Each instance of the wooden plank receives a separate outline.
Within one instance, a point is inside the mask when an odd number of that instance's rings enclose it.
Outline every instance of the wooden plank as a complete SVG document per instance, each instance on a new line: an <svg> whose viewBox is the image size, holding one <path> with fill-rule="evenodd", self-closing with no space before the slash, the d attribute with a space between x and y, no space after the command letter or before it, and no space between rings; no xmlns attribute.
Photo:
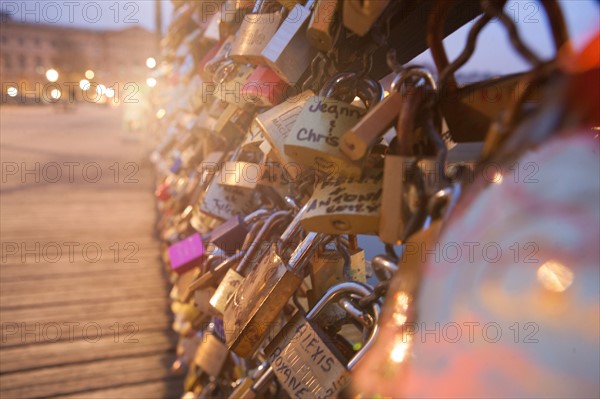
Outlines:
<svg viewBox="0 0 600 399"><path fill-rule="evenodd" d="M174 359L174 354L154 354L151 355L91 362L82 364L48 368L6 375L0 375L0 392L2 397L48 397L58 395L74 395L80 397L110 397L114 398L129 397L136 392L147 394L150 388L163 395L169 391L161 387L167 388L162 380L170 377L163 372ZM94 395L88 395L89 390L98 390ZM145 387L148 381L152 381L152 387ZM120 391L123 395L115 396L101 396L104 395L117 395ZM171 380L176 383L180 382Z"/></svg>
<svg viewBox="0 0 600 399"><path fill-rule="evenodd" d="M2 362L0 366L0 373L6 373L46 367L117 358L124 358L134 356L161 353L175 349L175 345L170 336L164 331L143 332L131 335L121 334L116 342L112 331L103 331L90 329L83 335L86 339L78 339L71 342L42 343L31 345L2 348Z"/></svg>

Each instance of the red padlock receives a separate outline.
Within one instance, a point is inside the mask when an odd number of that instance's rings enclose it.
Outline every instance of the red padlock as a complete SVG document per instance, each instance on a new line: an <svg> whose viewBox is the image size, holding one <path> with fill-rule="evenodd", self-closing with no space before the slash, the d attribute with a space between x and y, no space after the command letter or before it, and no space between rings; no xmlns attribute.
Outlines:
<svg viewBox="0 0 600 399"><path fill-rule="evenodd" d="M155 191L155 195L157 199L164 202L170 199L170 197L171 199L169 182L165 180L159 185Z"/></svg>
<svg viewBox="0 0 600 399"><path fill-rule="evenodd" d="M283 99L289 86L269 67L259 64L248 78L242 89L242 94L248 102L260 107L272 107L280 103Z"/></svg>

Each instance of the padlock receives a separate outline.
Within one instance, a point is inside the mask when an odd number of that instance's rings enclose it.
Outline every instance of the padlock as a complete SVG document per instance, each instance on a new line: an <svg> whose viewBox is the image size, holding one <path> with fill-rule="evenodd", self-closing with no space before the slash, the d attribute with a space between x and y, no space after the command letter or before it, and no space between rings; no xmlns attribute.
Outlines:
<svg viewBox="0 0 600 399"><path fill-rule="evenodd" d="M249 77L245 84L243 85L241 95L250 103L258 107L272 107L280 103L283 99L288 89L288 85L270 68L264 65L258 65Z"/></svg>
<svg viewBox="0 0 600 399"><path fill-rule="evenodd" d="M204 245L200 234L196 233L185 239L175 244L171 245L168 249L168 253L170 262L171 270L176 273L181 274L193 268L198 266L202 263L204 255Z"/></svg>
<svg viewBox="0 0 600 399"><path fill-rule="evenodd" d="M231 48L230 57L235 62L246 64L256 64L261 57L262 52L279 27L283 19L283 13L280 7L269 0L257 0L252 13L245 15L241 24L237 32ZM272 9L274 5L277 9Z"/></svg>
<svg viewBox="0 0 600 399"><path fill-rule="evenodd" d="M214 91L214 95L222 101L235 105L240 109L248 105L253 105L252 99L242 95L242 89L250 76L255 70L254 66L246 64L235 64L230 61L226 61L219 66L213 78L215 84Z"/></svg>
<svg viewBox="0 0 600 399"><path fill-rule="evenodd" d="M260 58L255 62L267 65L281 77L288 85L293 86L299 83L299 79L308 68L316 54L316 50L310 44L305 33L307 28L312 6L314 0L309 0L305 6L297 4L290 10L286 18L263 50Z"/></svg>
<svg viewBox="0 0 600 399"><path fill-rule="evenodd" d="M340 150L340 137L357 123L367 111L335 98L340 98L352 101L357 95L369 107L373 106L380 101L383 96L383 91L380 84L372 79L360 78L354 73L343 73L335 76L327 82L320 94L307 101L284 145L285 154L306 166L324 173L329 177L342 176L360 178L362 174L362 166L348 159Z"/></svg>
<svg viewBox="0 0 600 399"><path fill-rule="evenodd" d="M330 179L322 182L316 187L309 201L307 210L301 220L302 227L306 230L329 234L376 234L379 230L382 190L381 179L367 179L360 181L334 180Z"/></svg>
<svg viewBox="0 0 600 399"><path fill-rule="evenodd" d="M256 153L249 151L243 151L241 147L238 147L232 154L229 159L229 160L224 163L220 171L220 179L217 180L217 183L224 186L241 189L254 190L261 173L261 167L257 162L253 162L252 160L256 161L258 156Z"/></svg>
<svg viewBox="0 0 600 399"><path fill-rule="evenodd" d="M380 306L376 301L370 307L370 313L366 314L368 337L361 345L361 349L349 359L343 355L334 343L334 339L325 333L323 328L316 323L317 316L328 306L342 301L347 305L346 309L351 311L350 315L354 315L354 311L360 312L356 317L363 317L363 311L353 304L355 300L371 295L371 290L361 284L349 282L345 282L332 287L320 301L307 313L305 318L298 312L282 330L280 334L266 347L265 352L277 378L284 389L291 397L300 398L315 398L336 397L341 390L350 384L350 372L366 353L376 339L379 330L377 324L379 318Z"/></svg>
<svg viewBox="0 0 600 399"><path fill-rule="evenodd" d="M243 150L252 149L257 149L263 143L265 139L263 133L255 119L254 118L247 131L243 142L239 145Z"/></svg>
<svg viewBox="0 0 600 399"><path fill-rule="evenodd" d="M394 259L386 255L376 255L371 261L371 265L377 277L380 281L386 281L392 278L394 274L398 271L397 260Z"/></svg>
<svg viewBox="0 0 600 399"><path fill-rule="evenodd" d="M216 49L207 54L199 63L198 68L201 69L200 76L207 82L213 81L214 75L219 68L228 58L231 51L231 47L234 40L234 36L230 34L222 43L218 43L215 45ZM208 58L211 53L212 57Z"/></svg>
<svg viewBox="0 0 600 399"><path fill-rule="evenodd" d="M214 127L214 132L220 135L228 142L237 142L242 137L243 137L253 119L253 114L249 112L244 108L240 108L240 104L228 104L216 120Z"/></svg>
<svg viewBox="0 0 600 399"><path fill-rule="evenodd" d="M383 189L381 207L385 213L385 217L380 218L379 237L385 244L399 244L424 223L423 203L446 184L445 170L445 146L441 139L439 128L435 126L433 110L427 106L435 88L429 87L421 81L410 96L404 100L396 129L397 134L384 161ZM440 141L437 156L434 142Z"/></svg>
<svg viewBox="0 0 600 399"><path fill-rule="evenodd" d="M378 140L395 122L399 112L402 102L402 94L396 91L392 91L389 95L376 105L355 125L342 135L340 145L340 150L354 162L365 157L370 149L376 144Z"/></svg>
<svg viewBox="0 0 600 399"><path fill-rule="evenodd" d="M229 351L224 342L224 337L222 333L216 325L218 323L223 323L217 319L212 319L202 337L202 341L197 348L194 357L194 363L205 373L210 377L215 378L219 377L229 356Z"/></svg>
<svg viewBox="0 0 600 399"><path fill-rule="evenodd" d="M269 366L268 362L263 362L260 366L249 375L242 380L229 397L229 399L256 399L264 396L264 392L269 384L274 378L273 368Z"/></svg>
<svg viewBox="0 0 600 399"><path fill-rule="evenodd" d="M314 97L314 92L308 90L289 98L280 104L256 116L255 120L262 131L266 140L270 143L273 154L276 159L285 168L293 162L284 152L284 144L304 106L310 98Z"/></svg>
<svg viewBox="0 0 600 399"><path fill-rule="evenodd" d="M312 284L312 294L313 298L320 298L334 285L347 281L352 281L367 284L365 253L361 248L351 249L345 248L349 257L349 270L344 271L345 261L339 249L333 250L329 249L318 255L317 259L313 262L310 273Z"/></svg>
<svg viewBox="0 0 600 399"><path fill-rule="evenodd" d="M222 314L231 298L235 292L242 283L246 275L256 266L257 260L261 258L265 251L265 246L270 242L268 239L273 233L275 228L290 215L289 211L277 211L270 215L268 219L265 221L257 235L253 239L245 255L235 269L232 268L228 270L209 302L213 308Z"/></svg>
<svg viewBox="0 0 600 399"><path fill-rule="evenodd" d="M243 218L239 215L237 215L227 221L219 226L210 233L209 238L211 243L220 248L230 256L240 249L247 234L248 230Z"/></svg>
<svg viewBox="0 0 600 399"><path fill-rule="evenodd" d="M221 37L225 37L231 35L237 31L240 24L246 14L252 11L254 4L254 0L226 0L223 4L221 10L219 24L219 29Z"/></svg>
<svg viewBox="0 0 600 399"><path fill-rule="evenodd" d="M291 10L298 4L303 4L307 1L305 0L277 0L278 4L279 3L286 8L286 9Z"/></svg>
<svg viewBox="0 0 600 399"><path fill-rule="evenodd" d="M227 220L237 215L247 215L257 208L256 200L254 200L254 191L231 186L224 186L218 183L221 179L221 171L214 174L215 175L205 192L198 207L199 211L214 218L217 218L223 221Z"/></svg>
<svg viewBox="0 0 600 399"><path fill-rule="evenodd" d="M333 47L334 43L334 35L333 31L335 23L339 23L336 19L338 4L338 0L317 0L316 4L310 19L306 32L308 40L313 47L321 51L326 52L330 51Z"/></svg>
<svg viewBox="0 0 600 399"><path fill-rule="evenodd" d="M343 0L343 23L346 28L360 36L366 35L381 15L390 2L390 0Z"/></svg>
<svg viewBox="0 0 600 399"><path fill-rule="evenodd" d="M278 326L277 319L279 314L283 309L285 305L304 280L305 268L313 254L325 236L315 233L309 233L293 252L288 262L284 261L277 252L277 247L274 243L268 253L261 259L259 264L251 271L243 282L238 288L224 311L224 321L226 329L235 332L226 336L226 343L231 350L242 357L249 357L256 351L266 337L275 334Z"/></svg>

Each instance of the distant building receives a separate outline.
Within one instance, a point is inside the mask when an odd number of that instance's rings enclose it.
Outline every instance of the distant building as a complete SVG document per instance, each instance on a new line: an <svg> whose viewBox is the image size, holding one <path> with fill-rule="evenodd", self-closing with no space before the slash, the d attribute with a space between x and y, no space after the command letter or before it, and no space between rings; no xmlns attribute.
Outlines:
<svg viewBox="0 0 600 399"><path fill-rule="evenodd" d="M148 57L155 57L157 52L156 35L138 25L120 30L91 30L47 24L23 23L8 19L4 14L0 26L0 79L3 84L3 91L7 82L16 83L20 86L24 84L29 88L37 83L46 84L45 72L49 69L56 69L60 74L59 82L77 82L85 78L84 74L86 70L93 70L94 78L89 81L111 86L116 83L122 86L129 82L144 82L150 73L145 63Z"/></svg>

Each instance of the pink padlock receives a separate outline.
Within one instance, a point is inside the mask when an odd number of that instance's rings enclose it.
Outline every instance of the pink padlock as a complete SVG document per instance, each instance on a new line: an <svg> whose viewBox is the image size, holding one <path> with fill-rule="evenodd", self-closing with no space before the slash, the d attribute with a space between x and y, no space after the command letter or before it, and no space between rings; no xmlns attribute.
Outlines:
<svg viewBox="0 0 600 399"><path fill-rule="evenodd" d="M201 266L205 251L202 239L199 233L196 233L170 246L167 251L169 256L171 268L176 274L181 274L186 272L197 266Z"/></svg>

